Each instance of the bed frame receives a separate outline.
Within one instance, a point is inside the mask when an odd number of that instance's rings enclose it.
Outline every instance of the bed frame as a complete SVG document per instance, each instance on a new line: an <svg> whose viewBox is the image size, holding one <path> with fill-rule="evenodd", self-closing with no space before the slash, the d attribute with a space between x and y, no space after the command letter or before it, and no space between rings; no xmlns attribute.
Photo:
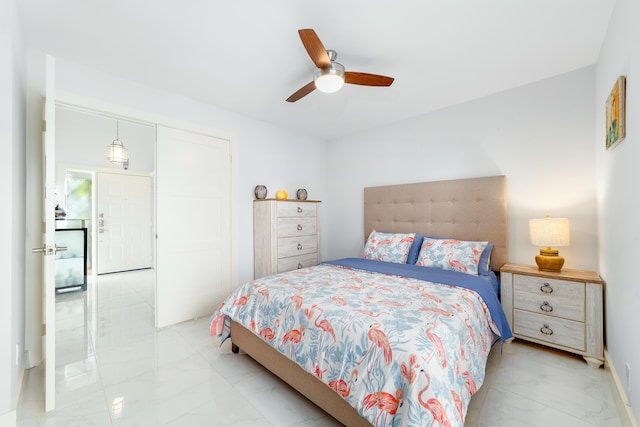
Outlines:
<svg viewBox="0 0 640 427"><path fill-rule="evenodd" d="M418 232L427 236L456 238L464 240L489 241L495 245L492 254L492 269L498 271L508 258L506 183L505 176L486 177L364 188L364 235L365 241L373 229L384 232ZM230 326L233 352L238 352L239 348L343 424L350 427L371 427L370 423L328 386L270 346L251 331L232 321Z"/></svg>

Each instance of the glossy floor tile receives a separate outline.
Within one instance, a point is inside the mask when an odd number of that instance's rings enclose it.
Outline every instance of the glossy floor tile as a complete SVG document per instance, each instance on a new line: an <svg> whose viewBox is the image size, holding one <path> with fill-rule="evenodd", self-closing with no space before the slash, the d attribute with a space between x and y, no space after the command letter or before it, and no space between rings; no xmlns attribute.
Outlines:
<svg viewBox="0 0 640 427"><path fill-rule="evenodd" d="M18 412L18 426L237 426L254 427L309 426L341 426L337 422L245 355L231 353L229 341L220 346L218 338L208 336L208 318L194 320L156 331L154 327L154 292L153 272L147 270L91 277L87 291L58 295L56 303L56 388L56 410L44 414L43 373L41 366L26 371ZM517 341L493 348L488 362L485 382L471 401L465 426L564 426L623 426L614 398L609 370L591 368L579 357L522 342Z"/></svg>

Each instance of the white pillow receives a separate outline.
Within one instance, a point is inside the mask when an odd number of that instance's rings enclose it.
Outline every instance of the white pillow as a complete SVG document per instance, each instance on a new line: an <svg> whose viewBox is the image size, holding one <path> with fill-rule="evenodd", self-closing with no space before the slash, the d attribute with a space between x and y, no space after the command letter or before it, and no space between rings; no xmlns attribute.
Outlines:
<svg viewBox="0 0 640 427"><path fill-rule="evenodd" d="M362 258L370 259L402 264L406 263L409 252L415 237L415 233L386 233L373 230L368 238L363 251Z"/></svg>

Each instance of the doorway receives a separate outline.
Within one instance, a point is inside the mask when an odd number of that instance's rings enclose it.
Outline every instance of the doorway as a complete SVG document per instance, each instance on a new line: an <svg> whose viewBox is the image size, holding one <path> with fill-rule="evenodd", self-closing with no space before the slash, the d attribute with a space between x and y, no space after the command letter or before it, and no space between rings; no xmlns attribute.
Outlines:
<svg viewBox="0 0 640 427"><path fill-rule="evenodd" d="M58 164L65 163L78 170L90 170L95 173L94 187L98 188L91 220L93 227L94 274L144 268L150 256L152 267L155 271L156 321L155 326L159 328L210 313L231 290L231 142L202 133L169 127L142 119L125 117L68 104L59 103L56 110L56 158ZM152 216L151 224L137 226L138 231L118 232L119 236L128 235L140 241L151 241L150 250L136 249L145 263L128 265L123 268L108 268L104 270L99 237L114 225L113 218L106 218L107 210L118 213L120 219L141 213ZM114 138L121 140L128 150L129 161L126 165L109 163L106 154L107 147ZM117 249L112 256L123 261L129 260L135 250ZM151 199L130 191L135 188L146 188ZM105 209L97 207L105 191L111 201L106 201ZM134 208L128 208L121 205L139 202ZM112 189L102 189L101 182L106 183ZM116 246L128 239L119 237ZM105 232L99 233L101 225Z"/></svg>
<svg viewBox="0 0 640 427"><path fill-rule="evenodd" d="M231 140L208 137L203 133L165 129L165 146L157 155L164 153L162 157L163 173L158 175L165 179L162 192L156 189L156 132L158 117L142 113L130 122L115 113L104 113L75 106L86 100L66 94L56 108L55 133L57 137L56 157L74 169L87 171L112 173L121 172L122 166L103 165L106 147L116 135L116 120L120 120L120 137L130 150L128 171L146 170L154 183L153 194L158 196L153 221L155 228L157 211L162 211L165 225L161 234L153 230L154 248L162 243L165 257L161 264L154 258L152 274L156 324L149 327L157 328L210 313L227 294L231 286L231 180ZM135 148L135 140L127 131L135 132L131 123L151 132L151 154L144 155ZM163 278L165 292L161 298L158 289L158 278ZM185 198L194 203L192 208L183 203L176 203L176 198ZM56 185L56 198L64 196L63 185ZM176 207L183 207L181 221L176 221ZM158 319L159 307L163 307L164 317L162 323ZM79 115L86 119L82 124L72 120ZM195 249L199 251L197 259L188 255ZM185 239L185 225L191 234ZM175 285L187 282L188 287ZM88 129L94 132L88 135L84 132ZM208 239L215 239L212 247ZM64 156L57 150L66 150ZM179 274L186 271L189 277ZM75 144L67 144L72 139ZM66 369L58 366L58 371ZM190 214L188 219L183 213ZM95 223L95 215L91 220Z"/></svg>
<svg viewBox="0 0 640 427"><path fill-rule="evenodd" d="M82 226L87 228L87 274L99 274L143 268L153 268L154 263L153 234L154 224L153 201L153 183L155 172L155 124L68 104L58 103L56 107L56 202L67 215L57 223L61 226ZM128 165L109 162L107 158L107 146L116 138L120 139L127 149L129 157ZM107 207L98 206L106 200ZM97 218L101 212L104 218ZM132 254L139 254L132 260ZM101 197L106 191L107 197Z"/></svg>

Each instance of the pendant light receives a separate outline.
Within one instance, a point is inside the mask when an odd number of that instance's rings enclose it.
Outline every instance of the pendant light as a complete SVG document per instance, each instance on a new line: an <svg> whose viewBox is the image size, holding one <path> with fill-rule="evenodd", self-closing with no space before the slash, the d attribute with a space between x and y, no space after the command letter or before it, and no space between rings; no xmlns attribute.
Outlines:
<svg viewBox="0 0 640 427"><path fill-rule="evenodd" d="M123 165L128 162L128 158L127 149L119 138L119 122L120 121L116 120L116 139L113 140L111 144L107 146L107 154L106 156L109 161L115 164L119 164Z"/></svg>

